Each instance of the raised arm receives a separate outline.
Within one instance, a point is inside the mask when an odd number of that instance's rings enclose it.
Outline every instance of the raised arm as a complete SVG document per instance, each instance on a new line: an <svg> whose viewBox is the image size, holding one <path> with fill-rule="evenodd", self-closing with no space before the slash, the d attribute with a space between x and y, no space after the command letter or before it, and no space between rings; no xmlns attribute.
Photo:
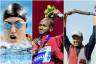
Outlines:
<svg viewBox="0 0 96 64"><path fill-rule="evenodd" d="M93 32L90 38L88 43L85 47L85 54L88 60L90 60L92 51L93 51L94 47L96 43L96 16L94 16L93 19Z"/></svg>
<svg viewBox="0 0 96 64"><path fill-rule="evenodd" d="M68 53L69 53L69 49L71 44L69 40L67 35L66 34L66 24L68 15L66 14L64 14L64 21L63 19L64 23L64 45L67 52Z"/></svg>

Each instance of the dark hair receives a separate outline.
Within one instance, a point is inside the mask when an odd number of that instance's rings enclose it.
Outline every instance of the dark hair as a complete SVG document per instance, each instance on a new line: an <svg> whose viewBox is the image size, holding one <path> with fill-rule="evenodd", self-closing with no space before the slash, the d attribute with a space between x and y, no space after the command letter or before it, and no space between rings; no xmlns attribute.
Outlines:
<svg viewBox="0 0 96 64"><path fill-rule="evenodd" d="M45 21L49 22L51 27L54 27L54 22L52 18L44 17L46 18L44 18L40 21Z"/></svg>
<svg viewBox="0 0 96 64"><path fill-rule="evenodd" d="M4 11L3 20L4 20L10 17L17 17L21 18L26 21L26 12L24 8L19 4L18 3L14 3L10 5L9 5L7 9Z"/></svg>

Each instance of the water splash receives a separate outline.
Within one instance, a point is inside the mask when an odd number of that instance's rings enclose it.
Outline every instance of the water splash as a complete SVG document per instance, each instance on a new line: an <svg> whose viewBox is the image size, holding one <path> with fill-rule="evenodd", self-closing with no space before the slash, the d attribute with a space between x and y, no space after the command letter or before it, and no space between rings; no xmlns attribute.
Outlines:
<svg viewBox="0 0 96 64"><path fill-rule="evenodd" d="M0 49L0 64L32 64L32 54L31 50L32 52L32 47L29 47L29 48L15 49L16 48L12 49L13 48L7 49Z"/></svg>

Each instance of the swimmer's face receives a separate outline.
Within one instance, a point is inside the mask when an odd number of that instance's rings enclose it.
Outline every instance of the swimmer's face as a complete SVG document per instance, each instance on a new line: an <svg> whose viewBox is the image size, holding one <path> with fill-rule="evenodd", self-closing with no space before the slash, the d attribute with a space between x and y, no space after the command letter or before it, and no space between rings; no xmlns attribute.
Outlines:
<svg viewBox="0 0 96 64"><path fill-rule="evenodd" d="M25 36L26 32L26 22L22 19L18 17L11 17L4 20L4 26L5 38L7 42L15 43L19 43L24 39L26 35Z"/></svg>

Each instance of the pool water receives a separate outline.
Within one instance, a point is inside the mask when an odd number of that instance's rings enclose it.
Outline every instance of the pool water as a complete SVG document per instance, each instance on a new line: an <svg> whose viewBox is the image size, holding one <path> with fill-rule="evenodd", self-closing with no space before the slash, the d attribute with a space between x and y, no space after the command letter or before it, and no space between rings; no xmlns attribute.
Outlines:
<svg viewBox="0 0 96 64"><path fill-rule="evenodd" d="M4 48L0 49L0 64L32 64L32 48L30 46L29 48L17 49L6 49Z"/></svg>

